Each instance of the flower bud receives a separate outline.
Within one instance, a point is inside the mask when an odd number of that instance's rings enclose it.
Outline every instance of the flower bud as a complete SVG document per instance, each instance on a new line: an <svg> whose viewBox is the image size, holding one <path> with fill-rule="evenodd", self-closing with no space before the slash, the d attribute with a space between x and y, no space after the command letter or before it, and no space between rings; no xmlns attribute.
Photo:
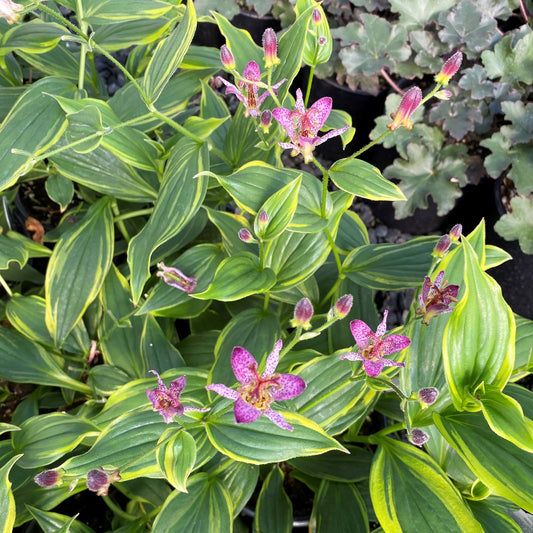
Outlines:
<svg viewBox="0 0 533 533"><path fill-rule="evenodd" d="M410 118L415 109L420 105L422 98L422 92L416 85L407 90L404 94L398 109L396 113L393 116L393 121L386 127L393 131L399 127L402 126L409 130L412 129L413 124Z"/></svg>
<svg viewBox="0 0 533 533"><path fill-rule="evenodd" d="M229 70L234 70L236 67L235 61L233 55L227 46L228 45L222 45L220 52L221 61L225 68Z"/></svg>
<svg viewBox="0 0 533 533"><path fill-rule="evenodd" d="M259 215L259 222L260 226L264 227L265 226L268 224L269 218L267 213L264 209Z"/></svg>
<svg viewBox="0 0 533 533"><path fill-rule="evenodd" d="M110 475L101 468L90 470L87 474L86 484L88 489L93 492L96 492L100 496L107 496L110 484L121 479L120 475L118 470L114 470Z"/></svg>
<svg viewBox="0 0 533 533"><path fill-rule="evenodd" d="M322 19L322 15L320 10L316 8L313 10L312 17L313 22L315 25L319 25L321 23Z"/></svg>
<svg viewBox="0 0 533 533"><path fill-rule="evenodd" d="M296 305L294 311L294 317L291 323L294 327L300 326L307 330L311 327L310 321L313 315L314 310L311 301L307 298L302 298Z"/></svg>
<svg viewBox="0 0 533 533"><path fill-rule="evenodd" d="M41 472L37 475L34 478L35 483L42 487L50 487L56 485L61 482L61 477L60 473L56 470L48 470Z"/></svg>
<svg viewBox="0 0 533 533"><path fill-rule="evenodd" d="M165 266L161 261L157 266L162 270L157 272L157 277L162 277L164 282L169 285L185 292L189 294L193 292L197 284L197 279L193 277L189 277L184 274L177 268Z"/></svg>
<svg viewBox="0 0 533 533"><path fill-rule="evenodd" d="M449 235L451 240L451 242L457 242L461 236L462 232L462 225L460 224L455 224L450 231Z"/></svg>
<svg viewBox="0 0 533 533"><path fill-rule="evenodd" d="M24 6L20 4L15 3L10 0L0 0L0 17L5 17L8 24L12 24L18 20L20 16L17 12L23 10Z"/></svg>
<svg viewBox="0 0 533 533"><path fill-rule="evenodd" d="M349 313L352 307L353 303L353 296L350 294L346 294L339 298L336 303L334 307L334 313L337 318L342 319Z"/></svg>
<svg viewBox="0 0 533 533"><path fill-rule="evenodd" d="M439 99L442 100L448 100L451 98L452 94L452 92L448 90L439 90L441 91L437 91L434 96Z"/></svg>
<svg viewBox="0 0 533 533"><path fill-rule="evenodd" d="M418 398L421 403L423 407L427 407L435 402L439 394L438 389L434 387L428 387L418 390Z"/></svg>
<svg viewBox="0 0 533 533"><path fill-rule="evenodd" d="M280 63L280 60L277 56L277 38L275 33L272 28L267 28L263 35L263 47L265 55L264 57L265 67L268 69Z"/></svg>
<svg viewBox="0 0 533 533"><path fill-rule="evenodd" d="M244 242L246 243L250 243L255 242L255 240L249 230L245 228L241 228L238 233L239 239Z"/></svg>
<svg viewBox="0 0 533 533"><path fill-rule="evenodd" d="M327 38L323 36L322 36L318 38L318 43L320 46L324 46L327 42Z"/></svg>
<svg viewBox="0 0 533 533"><path fill-rule="evenodd" d="M429 435L425 432L422 430L418 428L413 428L409 436L409 439L411 443L417 446L421 446L426 443L429 439Z"/></svg>
<svg viewBox="0 0 533 533"><path fill-rule="evenodd" d="M462 52L458 51L451 56L445 63L441 70L435 77L435 81L443 86L447 86L451 78L456 74L460 67L462 62Z"/></svg>
<svg viewBox="0 0 533 533"><path fill-rule="evenodd" d="M269 110L264 110L261 114L260 119L260 123L261 127L264 132L264 133L268 133L270 127L272 123L272 112Z"/></svg>
<svg viewBox="0 0 533 533"><path fill-rule="evenodd" d="M450 235L446 234L441 237L435 246L433 253L432 252L433 257L440 258L444 257L450 247L451 243Z"/></svg>

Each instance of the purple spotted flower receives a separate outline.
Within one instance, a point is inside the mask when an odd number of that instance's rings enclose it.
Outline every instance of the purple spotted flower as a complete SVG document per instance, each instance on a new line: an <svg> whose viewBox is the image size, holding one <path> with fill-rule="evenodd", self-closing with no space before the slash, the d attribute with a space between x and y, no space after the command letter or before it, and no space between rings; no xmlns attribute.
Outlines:
<svg viewBox="0 0 533 533"><path fill-rule="evenodd" d="M423 287L422 293L419 297L420 307L416 310L416 314L422 317L422 322L427 325L434 316L445 313L451 312L454 308L449 305L457 301L457 297L459 289L459 285L447 285L447 281L443 281L445 271L440 271L433 282L426 275Z"/></svg>
<svg viewBox="0 0 533 533"><path fill-rule="evenodd" d="M342 359L348 359L352 361L359 360L363 361L364 369L368 376L375 377L380 374L384 366L399 366L404 367L405 363L399 363L384 358L384 356L402 350L411 344L408 337L400 335L390 335L383 339L386 329L386 322L389 311L385 311L382 322L379 324L375 333L370 328L366 323L360 320L355 320L350 323L350 328L359 349L356 353L350 352L340 357Z"/></svg>
<svg viewBox="0 0 533 533"><path fill-rule="evenodd" d="M270 95L266 89L259 97L259 89L257 84L261 81L261 73L258 65L255 61L250 61L245 68L243 72L243 80L238 81L237 86L220 77L216 78L226 86L226 94L233 94L242 102L245 107L245 116L251 116L255 118L259 116L260 112L260 107L264 100ZM285 78L271 87L276 92L277 88L287 80ZM244 95L241 90L244 86Z"/></svg>
<svg viewBox="0 0 533 533"><path fill-rule="evenodd" d="M162 278L165 283L171 286L189 294L195 290L197 283L197 278L187 276L177 268L173 267L167 267L162 261L156 265L161 270L157 272L157 276Z"/></svg>
<svg viewBox="0 0 533 533"><path fill-rule="evenodd" d="M167 424L171 423L175 416L181 417L185 411L195 411L204 412L209 411L209 408L203 409L187 406L183 406L180 400L180 396L186 384L186 376L182 376L172 381L169 388L166 387L159 375L154 369L149 371L158 377L158 388L151 390L147 388L146 392L149 400L152 402L154 411L159 411Z"/></svg>
<svg viewBox="0 0 533 533"><path fill-rule="evenodd" d="M293 149L292 156L302 153L306 163L312 161L313 157L312 153L315 147L321 144L331 138L342 134L349 126L330 131L321 137L318 137L318 132L324 125L332 109L332 99L329 97L324 97L318 100L306 111L301 90L297 88L296 95L296 101L294 110L283 108L275 108L272 113L277 122L285 129L287 134L291 141L290 143L279 143L280 147Z"/></svg>
<svg viewBox="0 0 533 533"><path fill-rule="evenodd" d="M234 373L241 385L236 391L222 384L213 384L206 387L224 397L235 400L234 413L236 423L250 423L256 420L259 416L264 415L281 428L292 431L293 427L287 423L282 415L271 408L271 403L275 401L291 399L299 395L306 387L305 381L296 375L288 374L280 374L274 372L278 364L280 351L282 347L282 341L280 340L275 343L274 349L267 359L265 369L262 375L257 374L258 364L252 355L245 349L241 347L235 347L232 352L231 362Z"/></svg>

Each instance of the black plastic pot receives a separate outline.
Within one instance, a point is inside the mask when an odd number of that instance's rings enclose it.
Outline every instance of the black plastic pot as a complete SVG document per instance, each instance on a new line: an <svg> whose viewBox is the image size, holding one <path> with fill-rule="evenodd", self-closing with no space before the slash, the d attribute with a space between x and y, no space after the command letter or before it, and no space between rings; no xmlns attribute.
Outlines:
<svg viewBox="0 0 533 533"><path fill-rule="evenodd" d="M271 15L266 15L262 16L252 11L241 10L241 12L232 19L231 23L238 28L243 29L248 31L255 42L260 45L262 44L262 38L264 31L268 28L272 28L276 32L281 29L280 22Z"/></svg>

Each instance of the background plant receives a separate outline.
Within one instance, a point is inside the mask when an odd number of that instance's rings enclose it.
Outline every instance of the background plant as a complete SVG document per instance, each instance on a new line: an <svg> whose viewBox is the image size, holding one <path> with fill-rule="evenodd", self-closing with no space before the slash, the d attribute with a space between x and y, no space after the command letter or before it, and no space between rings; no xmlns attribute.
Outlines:
<svg viewBox="0 0 533 533"><path fill-rule="evenodd" d="M291 505L284 493L283 477L302 480L314 493L312 527L317 531L418 530L429 523L451 531L481 531L495 526L504 531L520 531L508 513L521 507L531 512L532 392L513 383L530 373L532 322L513 315L487 270L509 258L502 250L485 244L483 223L461 241L456 228L444 247L437 237L419 237L402 244L370 244L365 225L350 208L355 197L391 201L405 198L399 188L362 160L349 156L325 168L311 155L323 173L322 182L308 172L283 167L279 143L287 137L274 120L266 133L241 104L233 114L212 81L221 68L219 50L190 45L197 25L195 5L154 0L101 2L67 1L27 5L14 25L0 21L1 72L0 181L5 207L0 238L1 278L6 293L0 347L0 375L12 383L34 385L1 428L8 438L0 441L0 522L4 531L36 521L44 531L91 529L60 504L86 489L97 493L113 513L110 531L243 531L240 512L258 485L255 530L291 528ZM260 92L286 79L260 110L295 109L289 90L304 60L313 67L326 60L316 42L328 30L323 12L320 25L311 17L317 3L298 2L298 18L276 43L280 65L264 69L264 50L219 13L212 14L234 57L236 85L251 60L261 68ZM264 416L249 424L236 424L231 399L220 398L205 386L221 385L237 390L230 359L236 345L250 352L262 369L279 338L283 343L276 372L295 375L307 384L301 395L272 405L294 430L283 429ZM423 289L442 269L449 284L460 286L454 311L433 317L428 326L415 318L421 303L416 298L405 324L385 333L373 299L376 290ZM391 367L369 378L358 363L340 359L358 350L348 324L357 320L383 340L395 334L411 340L405 351L385 354L406 367ZM40 184L63 216L46 219L42 245L22 234L17 217ZM101 55L123 72L126 84L111 97L95 65ZM146 393L174 391L175 422L168 424ZM318 137L351 124L347 115L333 109ZM124 66L111 53L130 48ZM427 496L427 506L411 506L421 493ZM341 134L346 143L354 132L350 127ZM149 370L160 373L163 386Z"/></svg>

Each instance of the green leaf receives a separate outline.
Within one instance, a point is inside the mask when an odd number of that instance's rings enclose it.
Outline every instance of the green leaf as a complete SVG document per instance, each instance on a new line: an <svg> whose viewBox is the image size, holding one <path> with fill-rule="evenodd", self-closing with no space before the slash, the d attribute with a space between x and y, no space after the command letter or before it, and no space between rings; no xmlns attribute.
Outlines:
<svg viewBox="0 0 533 533"><path fill-rule="evenodd" d="M533 199L526 197L523 198L518 196L511 199L511 212L502 216L495 224L495 228L498 233L508 241L518 239L522 250L526 253L533 254Z"/></svg>
<svg viewBox="0 0 533 533"><path fill-rule="evenodd" d="M533 509L533 492L531 488L531 481L533 474L532 454L516 446L507 440L496 435L491 429L481 413L464 412L439 415L434 413L434 420L440 432L457 452L476 476L496 494L504 497L531 513Z"/></svg>
<svg viewBox="0 0 533 533"><path fill-rule="evenodd" d="M114 230L110 199L103 198L91 206L83 220L60 238L54 249L46 274L45 284L46 300L46 323L55 343L60 346L76 325L89 305L97 296L111 265L113 256Z"/></svg>
<svg viewBox="0 0 533 533"><path fill-rule="evenodd" d="M75 144L72 148L76 153L87 153L97 148L102 143L102 137L105 132L103 127L101 114L99 110L96 106L88 106L74 113L67 114L68 126L65 135L67 142ZM99 135L93 138L94 133Z"/></svg>
<svg viewBox="0 0 533 533"><path fill-rule="evenodd" d="M195 142L185 136L173 147L165 168L163 179L157 202L149 220L140 232L130 241L128 249L128 262L131 273L131 288L134 304L138 303L145 283L149 275L150 260L155 249L177 235L193 217L200 207L205 195L207 186L207 178L202 176L195 177L200 172L208 168L209 155L207 145L198 146Z"/></svg>
<svg viewBox="0 0 533 533"><path fill-rule="evenodd" d="M505 116L505 120L511 121L512 125L503 125L500 129L502 135L513 143L526 143L533 140L533 103L528 103L525 105L521 100L516 101L503 101L501 105Z"/></svg>
<svg viewBox="0 0 533 533"><path fill-rule="evenodd" d="M263 213L267 213L268 221L264 226L260 223L259 216L255 217L254 228L256 235L264 241L269 241L279 236L287 227L290 223L295 213L297 207L299 190L302 180L301 175L275 193L263 204L259 210L259 214Z"/></svg>
<svg viewBox="0 0 533 533"><path fill-rule="evenodd" d="M483 528L485 533L499 533L503 531L510 533L523 533L523 531L513 519L504 511L494 505L491 505L490 501L485 500L481 501L476 501L470 500L467 502L478 522L479 521Z"/></svg>
<svg viewBox="0 0 533 533"><path fill-rule="evenodd" d="M264 292L270 289L276 282L276 277L271 268L262 268L258 257L248 252L240 252L237 254L227 258L222 261L215 272L213 280L207 289L202 292L195 292L191 294L192 297L205 300L210 299L225 301L229 301L238 300L250 295Z"/></svg>
<svg viewBox="0 0 533 533"><path fill-rule="evenodd" d="M443 11L447 11L457 3L457 0L436 0L430 3L425 3L421 4L416 0L390 0L391 7L391 11L399 13L401 22L407 28L424 26L426 23L433 22L437 14Z"/></svg>
<svg viewBox="0 0 533 533"><path fill-rule="evenodd" d="M486 50L482 52L481 57L484 66L490 79L494 79L498 78L500 82L508 82L519 88L520 84L530 85L533 81L533 34L527 32L524 36L517 41L513 47L515 36L511 34L505 36L494 46L494 51Z"/></svg>
<svg viewBox="0 0 533 533"><path fill-rule="evenodd" d="M291 533L293 519L292 504L283 487L284 475L279 466L275 465L274 467L268 474L262 485L256 505L254 521L254 531L259 532L275 531L278 533Z"/></svg>
<svg viewBox="0 0 533 533"><path fill-rule="evenodd" d="M27 262L29 258L29 254L22 242L10 238L3 234L0 234L0 270L6 270L10 268L10 263L15 262L22 268Z"/></svg>
<svg viewBox="0 0 533 533"><path fill-rule="evenodd" d="M520 403L513 398L504 394L497 388L489 385L484 385L478 389L478 395L483 413L492 430L501 437L508 440L520 448L533 453L533 421L524 417L524 414Z"/></svg>
<svg viewBox="0 0 533 533"><path fill-rule="evenodd" d="M43 22L37 19L16 25L2 35L0 42L0 56L4 56L11 51L20 51L31 54L41 54L51 50L58 44L62 37L71 35L67 29L63 26L54 22Z"/></svg>
<svg viewBox="0 0 533 533"><path fill-rule="evenodd" d="M397 200L406 200L405 196L397 186L383 177L379 169L364 161L357 159L348 158L334 163L329 170L329 175L334 183L341 189L351 194L367 199L388 201Z"/></svg>
<svg viewBox="0 0 533 533"><path fill-rule="evenodd" d="M220 471L220 467L216 469L217 476L226 488L230 496L233 506L233 516L236 517L242 510L249 501L256 488L260 470L258 466L237 462L230 459L225 459L227 466Z"/></svg>
<svg viewBox="0 0 533 533"><path fill-rule="evenodd" d="M321 63L326 63L329 59L332 53L333 43L327 17L321 5L313 0L298 0L295 7L296 17L300 17L305 10L311 7L318 10L321 16L320 22L317 26L311 18L307 24L307 29L304 48L303 59L304 63L313 67ZM317 41L321 37L326 39L325 44L321 46Z"/></svg>
<svg viewBox="0 0 533 533"><path fill-rule="evenodd" d="M98 428L88 420L65 413L50 413L33 417L24 421L21 425L21 431L13 434L12 439L14 451L25 454L19 463L20 467L28 469L49 465L73 450L82 442L85 437L99 434Z"/></svg>
<svg viewBox="0 0 533 533"><path fill-rule="evenodd" d="M516 339L515 362L515 372L529 372L531 356L533 352L533 321L515 315L516 327Z"/></svg>
<svg viewBox="0 0 533 533"><path fill-rule="evenodd" d="M443 359L446 377L454 405L457 410L469 409L478 410L480 406L471 398L481 383L495 386L500 390L504 387L513 369L515 353L515 326L513 314L501 295L501 289L497 283L482 270L475 252L468 240L463 238L462 243L465 258L464 271L464 294L451 315L444 334L443 347Z"/></svg>
<svg viewBox="0 0 533 533"><path fill-rule="evenodd" d="M458 141L463 139L468 132L472 132L476 130L478 124L482 124L484 120L483 109L483 104L474 106L472 102L466 98L454 100L440 101L431 108L429 117L432 122L436 122L442 123L442 128L450 133L451 136ZM457 145L456 149L461 152L464 150ZM447 147L447 152L451 149Z"/></svg>
<svg viewBox="0 0 533 533"><path fill-rule="evenodd" d="M152 315L145 315L144 320L144 327L141 339L141 354L145 368L150 369L156 368L160 373L173 368L185 366L185 363L180 353L168 339L158 322Z"/></svg>
<svg viewBox="0 0 533 533"><path fill-rule="evenodd" d="M83 8L84 20L92 24L109 24L122 20L145 19L155 19L163 16L173 7L169 3L156 0L104 0L96 2L92 2L92 0L83 0L82 4Z"/></svg>
<svg viewBox="0 0 533 533"><path fill-rule="evenodd" d="M218 230L222 237L222 242L224 249L228 255L234 255L239 252L249 251L259 256L259 251L257 243L245 243L239 237L239 232L243 227L251 231L251 228L248 220L245 216L225 211L220 211L204 206L209 219Z"/></svg>
<svg viewBox="0 0 533 533"><path fill-rule="evenodd" d="M465 150L454 145L450 146L451 150L432 150L421 144L412 143L407 145L407 152L408 160L397 159L394 164L386 168L384 172L385 178L392 177L401 179L399 186L407 201L394 204L397 218L403 218L412 214L416 207L427 209L427 198L430 194L438 206L437 213L442 216L452 209L461 193L456 181L452 181L453 177L464 185L466 178L466 165L462 159Z"/></svg>
<svg viewBox="0 0 533 533"><path fill-rule="evenodd" d="M163 505L153 525L152 532L157 533L189 533L193 531L197 533L217 533L221 531L232 532L232 504L228 493L220 481L216 478L210 478L204 473L198 473L191 477L188 486L189 493L174 491L167 499Z"/></svg>
<svg viewBox="0 0 533 533"><path fill-rule="evenodd" d="M343 273L354 282L367 287L378 290L401 290L412 287L416 287L421 284L431 265L431 254L437 241L437 237L429 236L414 238L402 244L368 244L354 249L346 258L343 264Z"/></svg>
<svg viewBox="0 0 533 533"><path fill-rule="evenodd" d="M172 32L170 36L159 42L151 59L146 69L145 76L143 80L143 87L149 100L152 104L158 99L165 86L176 71L180 65L192 41L196 28L196 14L192 0L188 0L186 12L177 29Z"/></svg>
<svg viewBox="0 0 533 533"><path fill-rule="evenodd" d="M60 205L61 212L65 211L72 200L74 195L74 187L71 180L55 173L51 173L46 180L45 185L46 191L50 199Z"/></svg>
<svg viewBox="0 0 533 533"><path fill-rule="evenodd" d="M12 424L5 423L1 422L3 423L0 423L0 435L1 435L7 432L15 431L19 431L20 429L19 427Z"/></svg>
<svg viewBox="0 0 533 533"><path fill-rule="evenodd" d="M312 521L316 523L316 533L343 532L370 532L369 526L366 505L355 484L351 483L343 483L326 480L322 480L320 484L319 489L314 499L312 515Z"/></svg>
<svg viewBox="0 0 533 533"><path fill-rule="evenodd" d="M84 524L68 516L53 512L47 512L36 508L26 504L26 507L39 525L44 533L57 533L61 532L70 533L94 533L92 529Z"/></svg>
<svg viewBox="0 0 533 533"><path fill-rule="evenodd" d="M16 512L15 502L11 488L11 483L8 477L11 469L13 466L21 456L19 455L11 458L0 468L0 531L3 533L9 533L12 531L15 522Z"/></svg>
<svg viewBox="0 0 533 533"><path fill-rule="evenodd" d="M66 128L67 122L65 115L59 106L50 97L43 97L43 93L62 94L67 94L75 89L71 82L58 78L44 78L34 83L20 97L0 127L0 157L2 164L0 171L0 190L5 190L16 182L19 176L23 174L33 166L32 156L27 154L37 154L41 153L54 144ZM12 149L23 150L26 154L12 153ZM42 134L36 135L37 130Z"/></svg>
<svg viewBox="0 0 533 533"><path fill-rule="evenodd" d="M284 461L292 458L320 454L333 449L344 450L343 446L334 439L326 434L318 425L298 414L284 411L283 415L287 422L294 427L293 431L284 430L276 425L264 416L249 424L236 424L233 412L228 412L221 415L211 414L206 420L206 430L210 441L220 452L235 460L255 464L261 464ZM261 446L256 446L259 441Z"/></svg>
<svg viewBox="0 0 533 533"><path fill-rule="evenodd" d="M17 332L6 328L0 328L0 373L4 379L14 382L40 384L66 388L87 394L91 391L88 386L68 376L58 365L52 355Z"/></svg>
<svg viewBox="0 0 533 533"><path fill-rule="evenodd" d="M421 530L458 532L467 533L483 533L483 529L475 519L456 488L438 464L425 453L414 446L387 438L382 438L372 465L370 477L370 489L374 510L379 522L386 531Z"/></svg>
<svg viewBox="0 0 533 533"><path fill-rule="evenodd" d="M181 492L187 492L187 479L192 471L196 461L196 446L194 438L184 430L177 431L173 430L168 430L174 432L174 435L157 448L156 455L159 466L168 482L176 489ZM162 440L168 436L165 432L162 436Z"/></svg>

